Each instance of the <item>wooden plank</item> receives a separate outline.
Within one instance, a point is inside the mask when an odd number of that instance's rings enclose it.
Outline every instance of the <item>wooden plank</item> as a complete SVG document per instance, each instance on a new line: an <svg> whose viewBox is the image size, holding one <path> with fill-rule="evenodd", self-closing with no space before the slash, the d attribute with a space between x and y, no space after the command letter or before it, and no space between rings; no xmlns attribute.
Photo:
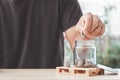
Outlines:
<svg viewBox="0 0 120 80"><path fill-rule="evenodd" d="M57 72L57 73L61 74L65 73L63 74L67 73L66 74L78 75L87 76L91 76L104 75L104 70L99 68L83 68L69 67L58 67L56 68Z"/></svg>

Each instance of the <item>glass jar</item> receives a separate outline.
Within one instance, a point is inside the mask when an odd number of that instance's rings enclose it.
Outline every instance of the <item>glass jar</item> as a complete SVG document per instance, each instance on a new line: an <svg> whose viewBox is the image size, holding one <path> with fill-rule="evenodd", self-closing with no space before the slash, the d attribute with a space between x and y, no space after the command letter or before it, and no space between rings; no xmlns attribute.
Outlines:
<svg viewBox="0 0 120 80"><path fill-rule="evenodd" d="M82 40L80 41L75 41L75 47L74 60L74 65L77 67L86 67L84 68L88 67L92 68L90 67L95 67L96 63L96 47L94 43L96 42L93 40L83 40L85 41Z"/></svg>

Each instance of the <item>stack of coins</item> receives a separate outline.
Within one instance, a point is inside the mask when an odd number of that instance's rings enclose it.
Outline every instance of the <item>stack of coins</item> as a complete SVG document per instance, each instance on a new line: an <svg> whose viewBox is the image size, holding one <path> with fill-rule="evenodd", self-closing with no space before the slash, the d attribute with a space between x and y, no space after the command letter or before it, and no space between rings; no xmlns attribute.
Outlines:
<svg viewBox="0 0 120 80"><path fill-rule="evenodd" d="M70 60L64 60L64 67L70 67Z"/></svg>
<svg viewBox="0 0 120 80"><path fill-rule="evenodd" d="M75 66L81 68L89 68L96 67L95 63L94 65L93 63L90 59L87 59L83 60L78 60Z"/></svg>

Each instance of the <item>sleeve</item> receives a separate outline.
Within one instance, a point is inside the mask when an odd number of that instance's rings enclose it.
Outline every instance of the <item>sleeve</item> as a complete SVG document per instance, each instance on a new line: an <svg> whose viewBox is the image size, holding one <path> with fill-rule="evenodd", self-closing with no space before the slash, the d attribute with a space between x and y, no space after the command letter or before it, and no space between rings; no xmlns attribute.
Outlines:
<svg viewBox="0 0 120 80"><path fill-rule="evenodd" d="M60 22L62 29L63 32L69 28L77 24L77 23L82 15L82 12L79 4L77 0L61 0L60 9L60 18L61 22L60 20L61 24Z"/></svg>

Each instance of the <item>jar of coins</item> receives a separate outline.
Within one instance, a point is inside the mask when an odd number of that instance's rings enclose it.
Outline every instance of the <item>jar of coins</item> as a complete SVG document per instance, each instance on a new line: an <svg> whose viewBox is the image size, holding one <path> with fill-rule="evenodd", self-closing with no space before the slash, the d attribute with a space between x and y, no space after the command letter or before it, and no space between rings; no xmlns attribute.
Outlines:
<svg viewBox="0 0 120 80"><path fill-rule="evenodd" d="M77 67L81 67L88 68L95 67L96 63L96 50L95 41L93 40L84 40L86 41L80 40L82 41L75 41L75 47L74 60L74 65Z"/></svg>

